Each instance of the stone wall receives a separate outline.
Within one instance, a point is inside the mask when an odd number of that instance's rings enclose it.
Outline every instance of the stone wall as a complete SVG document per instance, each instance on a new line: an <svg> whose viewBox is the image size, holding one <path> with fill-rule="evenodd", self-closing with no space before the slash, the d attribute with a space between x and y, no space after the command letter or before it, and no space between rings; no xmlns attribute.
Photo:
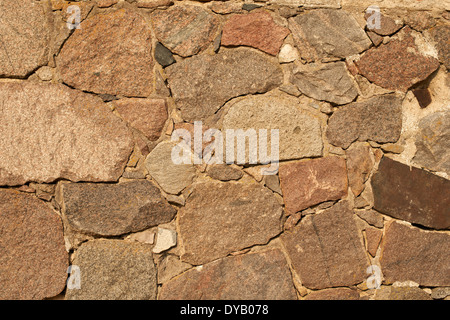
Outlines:
<svg viewBox="0 0 450 320"><path fill-rule="evenodd" d="M131 0L62 1L0 0L0 299L449 299L450 293L450 60L450 5L448 1L384 0L380 1L328 0L209 1ZM230 129L255 130L261 139L263 128L279 134L278 162L251 161L250 153L241 162L223 164L219 146ZM181 148L173 132L193 135L192 151ZM181 164L174 161L174 149L187 156ZM216 164L201 157L212 149ZM365 11L375 4L381 11ZM206 139L209 132L220 134Z"/></svg>

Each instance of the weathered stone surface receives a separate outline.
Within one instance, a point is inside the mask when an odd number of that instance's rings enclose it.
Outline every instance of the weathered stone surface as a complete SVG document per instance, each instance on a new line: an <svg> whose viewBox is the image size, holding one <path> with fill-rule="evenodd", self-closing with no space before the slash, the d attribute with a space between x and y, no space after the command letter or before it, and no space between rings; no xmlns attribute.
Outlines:
<svg viewBox="0 0 450 320"><path fill-rule="evenodd" d="M384 277L387 284L397 281L413 281L423 286L449 286L450 282L450 253L448 249L450 245L450 236L446 233L431 231L425 231L393 221L388 225L383 239L381 256L380 261Z"/></svg>
<svg viewBox="0 0 450 320"><path fill-rule="evenodd" d="M359 300L359 293L355 290L347 288L332 288L330 289L323 289L325 290L314 291L310 293L306 296L305 300Z"/></svg>
<svg viewBox="0 0 450 320"><path fill-rule="evenodd" d="M348 56L357 54L369 48L371 44L370 40L354 18L344 10L339 10L321 9L298 15L289 19L289 27L293 34L294 40L302 58L309 62L320 60L339 60Z"/></svg>
<svg viewBox="0 0 450 320"><path fill-rule="evenodd" d="M278 55L279 62L282 63L287 63L292 62L298 59L299 55L298 51L293 45L289 44L286 44L282 46Z"/></svg>
<svg viewBox="0 0 450 320"><path fill-rule="evenodd" d="M0 138L2 142L0 146L0 185L20 185L30 181L50 183L60 178L75 181L116 181L122 173L132 149L132 137L124 122L114 115L101 99L66 87L60 84L24 82L5 82L0 84Z"/></svg>
<svg viewBox="0 0 450 320"><path fill-rule="evenodd" d="M62 223L58 215L54 212L43 202L28 194L2 189L0 195L0 300L23 300L48 298L58 295L64 288L67 277L68 255L65 249Z"/></svg>
<svg viewBox="0 0 450 320"><path fill-rule="evenodd" d="M176 276L180 275L182 273L192 267L191 265L182 261L179 257L169 254L168 255L162 256L158 264L158 284L165 283Z"/></svg>
<svg viewBox="0 0 450 320"><path fill-rule="evenodd" d="M388 158L384 156L379 165L378 170L372 177L371 182L374 198L374 209L380 212L396 218L401 219L435 229L450 229L450 181L423 170L408 166Z"/></svg>
<svg viewBox="0 0 450 320"><path fill-rule="evenodd" d="M156 299L157 288L156 271L151 252L151 246L145 244L135 243L117 240L92 240L81 245L76 252L75 258L73 264L79 266L81 278L81 289L67 289L65 298L68 300L149 300Z"/></svg>
<svg viewBox="0 0 450 320"><path fill-rule="evenodd" d="M74 229L87 233L108 236L115 236L127 233L140 231L153 226L171 221L177 211L168 204L157 187L147 180L137 180L131 182L112 184L73 183L61 185L61 205L63 212L69 223Z"/></svg>
<svg viewBox="0 0 450 320"><path fill-rule="evenodd" d="M161 134L168 116L166 101L165 99L157 98L147 99L130 98L126 99L121 99L113 102L115 108L126 122L131 126L141 131L150 141L154 141L158 140Z"/></svg>
<svg viewBox="0 0 450 320"><path fill-rule="evenodd" d="M50 26L48 20L48 14L43 5L31 0L24 0L19 2L14 0L2 0L0 3L0 11L2 15L0 22L0 33L2 36L2 45L0 51L0 76L17 77L24 77L39 67L47 63L49 50L48 47L50 39Z"/></svg>
<svg viewBox="0 0 450 320"><path fill-rule="evenodd" d="M181 111L183 119L189 122L202 120L212 115L226 102L230 99L241 95L259 93L263 93L281 85L283 77L281 69L263 54L244 49L223 50L214 56L206 55L199 55L167 67L166 72L171 90L177 106Z"/></svg>
<svg viewBox="0 0 450 320"><path fill-rule="evenodd" d="M153 248L153 252L156 253L160 253L165 251L177 245L177 234L175 230L164 228L158 228L157 238L155 247Z"/></svg>
<svg viewBox="0 0 450 320"><path fill-rule="evenodd" d="M381 288L375 291L374 300L431 300L430 295L423 290L419 288L415 287L394 287L382 286Z"/></svg>
<svg viewBox="0 0 450 320"><path fill-rule="evenodd" d="M432 27L437 23L431 14L425 11L411 11L405 17L405 23L415 30L421 32Z"/></svg>
<svg viewBox="0 0 450 320"><path fill-rule="evenodd" d="M420 120L419 125L419 131L416 137L416 146L417 150L413 159L415 163L419 164L429 169L437 171L443 171L450 174L450 111L439 112L434 113Z"/></svg>
<svg viewBox="0 0 450 320"><path fill-rule="evenodd" d="M293 267L300 277L303 285L308 288L315 289L320 289L338 286L350 286L361 282L367 278L366 271L369 263L364 249L362 240L356 226L355 220L347 202L343 201L321 213L306 216L301 221L292 231L285 232L281 237L291 259Z"/></svg>
<svg viewBox="0 0 450 320"><path fill-rule="evenodd" d="M348 171L348 175L349 185L356 198L364 189L364 185L371 171L374 164L374 160L371 155L371 150L368 144L353 144L350 148L346 150L346 155L347 157L346 162Z"/></svg>
<svg viewBox="0 0 450 320"><path fill-rule="evenodd" d="M448 70L450 70L450 25L442 25L434 28L430 30L430 34L436 44L437 50L438 48L439 58Z"/></svg>
<svg viewBox="0 0 450 320"><path fill-rule="evenodd" d="M379 19L379 29L376 25L373 29L372 26L372 21L371 19L374 13L370 13L366 13L365 18L368 23L368 27L370 26L369 30L370 30L378 34L378 35L385 36L391 35L399 30L403 25L401 22L398 22L394 20L394 19L384 15L385 14L380 14Z"/></svg>
<svg viewBox="0 0 450 320"><path fill-rule="evenodd" d="M358 93L356 88L348 73L344 62L333 62L335 63L318 64L314 63L305 65L300 64L296 64L292 71L290 82L296 85L303 94L315 99L328 101L337 104L345 104L351 102L357 97Z"/></svg>
<svg viewBox="0 0 450 320"><path fill-rule="evenodd" d="M242 177L244 173L241 170L237 169L225 164L217 164L215 165L209 165L207 171L206 170L207 175L214 179L219 180L225 181L234 180L238 180Z"/></svg>
<svg viewBox="0 0 450 320"><path fill-rule="evenodd" d="M155 58L158 63L164 67L166 67L176 62L171 51L165 47L159 42L157 42L155 48Z"/></svg>
<svg viewBox="0 0 450 320"><path fill-rule="evenodd" d="M433 57L422 54L411 33L411 29L407 27L400 32L398 37L391 39L390 42L371 49L364 53L360 59L355 62L361 74L374 83L384 88L394 90L406 91L413 85L425 79L439 68L439 61Z"/></svg>
<svg viewBox="0 0 450 320"><path fill-rule="evenodd" d="M251 129L255 130L259 141L261 129L267 129L267 156L271 156L271 143L270 138L272 129L279 130L279 160L297 159L307 157L321 156L323 147L321 128L319 117L304 108L299 100L293 97L287 96L280 97L265 95L258 95L231 102L227 113L224 117L223 124L223 129L241 129L245 131Z"/></svg>
<svg viewBox="0 0 450 320"><path fill-rule="evenodd" d="M183 261L196 265L202 264L227 255L232 252L258 244L264 244L281 232L281 225L282 209L272 192L257 184L250 184L227 182L205 182L194 185L192 192L187 201L185 207L179 210L179 228L181 241L184 247Z"/></svg>
<svg viewBox="0 0 450 320"><path fill-rule="evenodd" d="M191 184L195 175L195 167L191 164L175 164L172 159L172 150L175 144L169 141L167 142L163 142L157 145L147 157L145 163L147 170L151 176L165 192L172 194L177 194L183 190L186 187Z"/></svg>
<svg viewBox="0 0 450 320"><path fill-rule="evenodd" d="M369 210L355 211L358 216L369 224L378 228L383 228L384 226L384 221L383 216L374 210L372 209L367 209Z"/></svg>
<svg viewBox="0 0 450 320"><path fill-rule="evenodd" d="M347 194L347 190L348 186L345 159L334 156L328 156L328 157L304 161L281 164L279 170L279 175L285 204L285 208L288 213L292 214L307 208L313 205L326 201L340 199Z"/></svg>
<svg viewBox="0 0 450 320"><path fill-rule="evenodd" d="M227 257L187 271L180 276L163 284L159 298L163 300L253 300L292 300L297 298L287 263L280 250L271 250L264 252Z"/></svg>
<svg viewBox="0 0 450 320"><path fill-rule="evenodd" d="M330 143L345 149L349 147L351 143L357 140L362 141L372 140L379 143L396 142L400 137L402 126L402 99L398 96L394 94L387 94L389 95L378 96L363 102L357 102L341 107L333 113L329 120L326 134Z"/></svg>
<svg viewBox="0 0 450 320"><path fill-rule="evenodd" d="M418 102L420 107L422 108L426 108L432 102L432 98L430 92L427 88L423 89L416 89L412 90L412 91Z"/></svg>
<svg viewBox="0 0 450 320"><path fill-rule="evenodd" d="M450 295L450 287L439 287L432 289L431 297L434 299L441 299L445 298Z"/></svg>
<svg viewBox="0 0 450 320"><path fill-rule="evenodd" d="M224 25L222 35L221 44L225 46L250 46L272 55L277 55L285 37L289 34L289 30L276 24L268 11L260 11L252 13L231 16Z"/></svg>
<svg viewBox="0 0 450 320"><path fill-rule="evenodd" d="M188 5L184 6L175 6L165 10L155 11L151 16L152 25L157 39L166 47L173 52L184 57L190 56L198 53L207 47L213 40L218 30L219 20L210 12L199 6Z"/></svg>
<svg viewBox="0 0 450 320"><path fill-rule="evenodd" d="M367 250L371 255L371 256L375 257L379 245L383 234L382 230L375 228L371 227L367 227L365 231L366 235L366 242Z"/></svg>
<svg viewBox="0 0 450 320"><path fill-rule="evenodd" d="M63 82L78 89L103 94L122 95L130 97L147 97L153 91L153 63L151 37L151 31L145 20L135 12L126 9L122 9L112 13L98 14L85 20L82 24L82 28L75 31L66 42L57 58L57 62Z"/></svg>

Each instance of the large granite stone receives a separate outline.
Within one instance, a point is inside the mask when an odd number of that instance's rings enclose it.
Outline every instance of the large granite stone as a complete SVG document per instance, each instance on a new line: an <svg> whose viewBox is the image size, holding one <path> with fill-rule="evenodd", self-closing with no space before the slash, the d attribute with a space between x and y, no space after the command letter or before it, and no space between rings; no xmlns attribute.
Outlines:
<svg viewBox="0 0 450 320"><path fill-rule="evenodd" d="M0 86L0 153L0 185L20 185L29 181L49 183L59 179L66 179L74 181L117 181L122 173L132 149L132 137L124 122L112 113L101 99L66 87L58 84L25 82L2 82Z"/></svg>
<svg viewBox="0 0 450 320"><path fill-rule="evenodd" d="M179 233L184 252L181 259L194 265L202 264L254 245L266 243L281 232L282 223L281 219L283 214L282 208L271 191L254 182L250 184L229 182L203 182L194 185L192 192L186 202L185 206L179 210Z"/></svg>
<svg viewBox="0 0 450 320"><path fill-rule="evenodd" d="M62 222L58 215L43 202L33 196L16 191L0 189L0 300L19 300L42 299L56 296L64 289L67 277L68 255L65 249Z"/></svg>
<svg viewBox="0 0 450 320"><path fill-rule="evenodd" d="M151 246L146 244L134 243L117 240L91 240L81 245L76 252L73 264L79 267L81 280L80 283L80 289L72 289L68 288L65 295L66 300L149 300L156 299L157 289L157 271L152 257Z"/></svg>
<svg viewBox="0 0 450 320"><path fill-rule="evenodd" d="M170 222L176 213L175 209L163 198L159 189L148 180L136 180L131 182L112 184L70 183L61 185L61 202L62 211L72 228L91 234L96 234L106 236L115 236L127 233L139 231L163 223Z"/></svg>
<svg viewBox="0 0 450 320"><path fill-rule="evenodd" d="M386 228L382 243L382 249L380 261L382 271L386 283L390 284L397 281L401 282L412 281L424 286L450 286L450 253L448 249L450 245L450 235L445 233L432 231L425 231L393 221Z"/></svg>
<svg viewBox="0 0 450 320"><path fill-rule="evenodd" d="M152 42L151 31L144 18L129 9L121 9L111 13L94 15L82 22L81 29L76 29L63 46L57 58L57 62L63 82L77 89L102 94L121 95L131 97L148 97L153 89L153 71Z"/></svg>
<svg viewBox="0 0 450 320"><path fill-rule="evenodd" d="M297 162L293 162L280 165L279 172L281 187L287 213L292 214L319 203L331 200L336 200L340 199L346 195L348 187L346 165L344 158L333 156L328 157Z"/></svg>
<svg viewBox="0 0 450 320"><path fill-rule="evenodd" d="M264 54L241 48L224 50L215 55L198 55L167 67L166 72L168 80L176 105L180 109L183 119L189 122L204 120L215 113L226 102L232 98L242 95L266 92L282 84L283 77L281 69L275 62L267 58Z"/></svg>
<svg viewBox="0 0 450 320"><path fill-rule="evenodd" d="M292 266L298 274L304 286L313 289L321 289L339 286L349 286L360 283L367 278L366 270L369 265L361 236L357 228L355 219L347 201L342 201L321 213L307 216L295 227L290 231L285 232L281 237L292 262Z"/></svg>
<svg viewBox="0 0 450 320"><path fill-rule="evenodd" d="M423 170L411 167L386 157L384 157L379 164L378 170L372 177L371 182L374 198L374 209L384 214L413 223L436 229L450 229L450 181Z"/></svg>
<svg viewBox="0 0 450 320"><path fill-rule="evenodd" d="M284 257L280 250L276 249L263 252L227 257L190 270L164 284L161 289L159 299L166 300L260 300L292 300L297 298L288 266Z"/></svg>
<svg viewBox="0 0 450 320"><path fill-rule="evenodd" d="M400 137L402 126L402 99L398 96L394 94L387 94L389 95L378 96L362 102L357 102L341 107L333 113L329 120L326 135L330 143L345 149L349 147L351 143L357 140L362 141L371 140L379 143L396 142Z"/></svg>

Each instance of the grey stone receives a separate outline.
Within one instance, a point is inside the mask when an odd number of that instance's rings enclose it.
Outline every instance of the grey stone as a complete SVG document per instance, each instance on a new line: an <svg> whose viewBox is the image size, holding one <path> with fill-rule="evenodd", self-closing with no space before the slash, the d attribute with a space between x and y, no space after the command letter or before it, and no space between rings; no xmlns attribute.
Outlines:
<svg viewBox="0 0 450 320"><path fill-rule="evenodd" d="M159 42L157 42L155 47L155 51L154 56L155 54L155 59L158 63L164 67L166 67L176 62L170 50L165 47Z"/></svg>

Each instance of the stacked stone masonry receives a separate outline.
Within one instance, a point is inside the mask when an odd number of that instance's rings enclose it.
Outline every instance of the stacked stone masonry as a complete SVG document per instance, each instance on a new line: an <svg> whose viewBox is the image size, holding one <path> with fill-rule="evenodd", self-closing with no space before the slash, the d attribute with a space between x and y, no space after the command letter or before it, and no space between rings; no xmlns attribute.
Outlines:
<svg viewBox="0 0 450 320"><path fill-rule="evenodd" d="M212 299L367 300L450 299L450 2L431 0L267 0L249 1L106 0L78 1L50 0L0 0L0 299ZM251 162L251 154L245 154L243 161L206 163L201 155L226 140L223 134L187 147L188 161L177 163L172 159L180 140L174 139L174 132L187 132L193 137L231 130L279 130L279 168L269 173L271 164ZM217 161L225 158L214 148ZM366 10L375 4L380 11Z"/></svg>

